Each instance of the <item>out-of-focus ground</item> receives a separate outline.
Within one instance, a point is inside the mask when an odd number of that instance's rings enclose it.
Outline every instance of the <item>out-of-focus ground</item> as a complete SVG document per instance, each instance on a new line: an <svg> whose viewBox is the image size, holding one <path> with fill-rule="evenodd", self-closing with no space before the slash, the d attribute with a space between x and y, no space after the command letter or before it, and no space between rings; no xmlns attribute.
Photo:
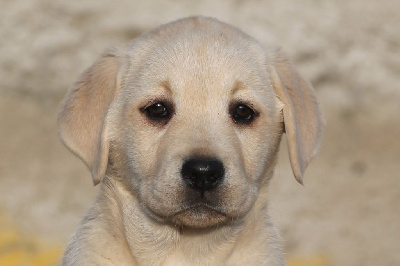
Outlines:
<svg viewBox="0 0 400 266"><path fill-rule="evenodd" d="M314 85L328 124L321 152L306 172L305 187L297 184L292 176L286 153L286 143L282 144L280 159L271 187L271 200L270 209L273 220L281 233L289 266L391 266L400 265L400 110L400 0L364 1L360 0L248 1L182 1L178 0L158 1L105 1L1 0L0 7L0 265L54 265L84 212L93 200L98 189L92 186L90 175L83 164L63 147L57 139L56 126L56 113L57 105L68 88L81 72L91 64L104 49L113 45L123 44L146 30L175 19L195 14L213 16L239 27L269 47L280 46L292 58L300 72Z"/></svg>

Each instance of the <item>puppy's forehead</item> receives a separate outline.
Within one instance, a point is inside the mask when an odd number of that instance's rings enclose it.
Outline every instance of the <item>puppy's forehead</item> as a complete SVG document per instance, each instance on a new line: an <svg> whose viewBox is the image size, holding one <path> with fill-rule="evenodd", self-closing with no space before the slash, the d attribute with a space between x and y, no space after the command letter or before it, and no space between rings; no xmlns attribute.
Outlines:
<svg viewBox="0 0 400 266"><path fill-rule="evenodd" d="M208 93L223 92L229 90L235 90L239 83L241 88L250 88L254 91L260 90L264 85L269 83L265 64L266 58L264 49L258 42L238 29L213 19L201 18L191 18L165 25L145 35L141 43L144 50L137 55L137 51L132 51L131 57L133 62L129 70L131 82L137 85L135 89L137 93L143 93L161 86L169 85L173 92L179 93L186 89L194 93L202 91Z"/></svg>

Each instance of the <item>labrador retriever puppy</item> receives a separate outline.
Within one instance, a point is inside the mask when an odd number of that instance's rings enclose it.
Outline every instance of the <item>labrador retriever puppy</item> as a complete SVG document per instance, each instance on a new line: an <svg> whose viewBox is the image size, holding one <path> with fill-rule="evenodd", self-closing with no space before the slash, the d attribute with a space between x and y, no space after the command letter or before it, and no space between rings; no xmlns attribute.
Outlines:
<svg viewBox="0 0 400 266"><path fill-rule="evenodd" d="M191 17L164 25L142 35L124 47L112 49L104 54L84 73L70 90L62 103L58 116L59 135L63 143L89 167L95 184L101 184L100 194L75 233L63 258L64 265L285 265L277 235L268 216L268 184L273 174L282 134L286 133L291 165L295 177L300 184L305 170L320 146L324 123L313 89L299 74L281 51L265 49L260 43L236 28L211 18Z"/></svg>

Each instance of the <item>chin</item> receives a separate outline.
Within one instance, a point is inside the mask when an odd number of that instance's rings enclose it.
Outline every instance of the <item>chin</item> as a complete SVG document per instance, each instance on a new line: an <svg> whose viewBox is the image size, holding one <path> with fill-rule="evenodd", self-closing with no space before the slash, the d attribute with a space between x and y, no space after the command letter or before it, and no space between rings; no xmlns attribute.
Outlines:
<svg viewBox="0 0 400 266"><path fill-rule="evenodd" d="M172 217L172 221L175 225L197 229L204 229L221 225L225 224L231 220L227 215L222 212L218 211L203 204L197 204L199 205L192 206L178 213Z"/></svg>

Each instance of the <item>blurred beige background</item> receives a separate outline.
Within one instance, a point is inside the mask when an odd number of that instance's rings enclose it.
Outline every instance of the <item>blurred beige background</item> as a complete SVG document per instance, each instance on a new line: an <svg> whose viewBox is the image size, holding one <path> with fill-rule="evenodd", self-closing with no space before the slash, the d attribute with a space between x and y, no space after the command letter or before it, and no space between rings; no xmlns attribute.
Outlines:
<svg viewBox="0 0 400 266"><path fill-rule="evenodd" d="M186 16L197 14L217 17L242 29L269 47L281 47L290 56L301 73L314 85L323 108L328 125L321 153L306 172L305 187L297 184L291 173L286 152L286 143L282 144L281 157L271 188L271 215L282 236L289 265L386 266L400 265L400 44L400 0L344 0L260 1L254 0L218 1L148 0L114 1L92 0L68 1L40 0L0 0L0 265L54 265L70 235L95 196L97 191L92 185L90 175L83 164L63 147L57 139L56 126L57 105L71 84L107 47L125 43L143 32L161 24Z"/></svg>

